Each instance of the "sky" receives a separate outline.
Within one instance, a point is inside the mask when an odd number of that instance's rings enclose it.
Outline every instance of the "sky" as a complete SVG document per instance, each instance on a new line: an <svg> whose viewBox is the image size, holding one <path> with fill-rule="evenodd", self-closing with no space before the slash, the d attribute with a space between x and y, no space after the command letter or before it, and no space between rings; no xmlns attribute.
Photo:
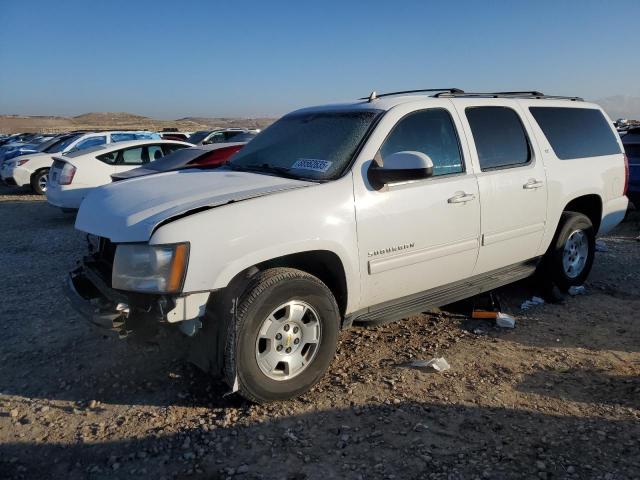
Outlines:
<svg viewBox="0 0 640 480"><path fill-rule="evenodd" d="M170 120L187 116L274 117L303 106L349 100L376 92L435 87L457 87L468 91L539 90L549 94L576 95L591 99L619 96L640 104L640 56L637 51L640 0L466 1L437 2L425 1L278 1L118 0L104 1L48 0L0 0L0 114L71 115L97 111L123 111Z"/></svg>

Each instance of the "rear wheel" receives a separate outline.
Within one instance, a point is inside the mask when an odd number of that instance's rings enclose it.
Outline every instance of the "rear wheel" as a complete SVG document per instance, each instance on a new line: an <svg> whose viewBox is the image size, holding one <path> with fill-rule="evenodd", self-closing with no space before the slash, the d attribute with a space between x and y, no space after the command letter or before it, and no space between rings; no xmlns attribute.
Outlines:
<svg viewBox="0 0 640 480"><path fill-rule="evenodd" d="M324 374L335 354L339 327L339 310L331 291L317 278L300 270L285 268L275 268L258 273L249 285L240 301L235 328L229 333L225 353L225 372L228 383L233 384L237 376L239 392L249 400L260 403L293 398L309 390Z"/></svg>
<svg viewBox="0 0 640 480"><path fill-rule="evenodd" d="M40 195L44 195L46 193L47 187L48 178L49 170L48 168L39 170L32 175L31 180L31 187L34 192Z"/></svg>
<svg viewBox="0 0 640 480"><path fill-rule="evenodd" d="M544 274L546 279L552 281L561 291L566 291L572 286L581 285L585 281L591 270L595 254L595 232L591 220L583 214L576 212L564 212L561 217L560 225L544 261Z"/></svg>

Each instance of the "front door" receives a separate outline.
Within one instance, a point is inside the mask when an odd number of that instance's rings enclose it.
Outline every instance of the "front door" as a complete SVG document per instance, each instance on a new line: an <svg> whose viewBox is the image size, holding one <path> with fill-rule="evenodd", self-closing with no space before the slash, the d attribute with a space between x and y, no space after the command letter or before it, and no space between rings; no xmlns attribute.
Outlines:
<svg viewBox="0 0 640 480"><path fill-rule="evenodd" d="M479 192L475 176L466 159L469 155L461 146L458 133L460 126L448 100L442 100L437 103L430 98L429 107L419 110L401 105L388 112L381 121L371 140L378 136L381 146L373 160L383 164L388 155L402 151L419 151L429 156L435 165L432 178L388 185L377 191L367 182L366 171L371 162L365 162L360 170L354 174L354 186L361 278L361 306L368 307L423 291L468 277L472 273L478 253L480 226Z"/></svg>
<svg viewBox="0 0 640 480"><path fill-rule="evenodd" d="M475 274L482 273L530 259L536 255L545 229L547 198L547 189L545 169L538 149L529 130L528 123L515 100L505 100L503 105L487 105L479 101L461 99L455 104L470 142L476 167L481 203L481 244Z"/></svg>

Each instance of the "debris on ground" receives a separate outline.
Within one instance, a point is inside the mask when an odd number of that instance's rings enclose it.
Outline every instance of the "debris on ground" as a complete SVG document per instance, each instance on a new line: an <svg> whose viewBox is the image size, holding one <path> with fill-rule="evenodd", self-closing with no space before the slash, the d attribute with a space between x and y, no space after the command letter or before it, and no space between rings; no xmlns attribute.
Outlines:
<svg viewBox="0 0 640 480"><path fill-rule="evenodd" d="M498 314L501 310L501 306L498 297L492 292L488 292L488 293L474 297L472 310L471 314L471 318L476 319L496 319Z"/></svg>
<svg viewBox="0 0 640 480"><path fill-rule="evenodd" d="M410 366L418 368L432 368L438 372L443 372L449 370L450 366L444 357L438 357L427 361L425 360L415 360L410 363Z"/></svg>
<svg viewBox="0 0 640 480"><path fill-rule="evenodd" d="M521 310L526 310L532 307L541 305L545 303L544 299L541 298L537 296L533 296L530 300L526 300L520 305Z"/></svg>
<svg viewBox="0 0 640 480"><path fill-rule="evenodd" d="M595 245L595 251L598 252L608 252L608 247L606 243L604 241L600 240L596 240Z"/></svg>
<svg viewBox="0 0 640 480"><path fill-rule="evenodd" d="M515 328L515 319L511 316L502 312L498 312L496 319L496 326L497 326L501 328Z"/></svg>
<svg viewBox="0 0 640 480"><path fill-rule="evenodd" d="M586 293L586 289L583 284L579 286L571 286L568 291L569 295L574 296L578 295L582 295Z"/></svg>

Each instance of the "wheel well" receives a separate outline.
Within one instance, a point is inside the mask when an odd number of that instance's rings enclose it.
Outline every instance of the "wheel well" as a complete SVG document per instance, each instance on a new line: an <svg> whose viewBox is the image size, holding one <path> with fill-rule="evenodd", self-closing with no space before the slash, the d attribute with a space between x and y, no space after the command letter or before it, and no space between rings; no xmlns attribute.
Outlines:
<svg viewBox="0 0 640 480"><path fill-rule="evenodd" d="M570 211L582 213L590 219L594 227L595 232L598 232L600 226L602 215L602 200L597 194L590 194L579 197L572 200L565 206L564 211Z"/></svg>
<svg viewBox="0 0 640 480"><path fill-rule="evenodd" d="M39 173L44 170L50 170L50 167L43 167L36 169L31 175L30 179L33 180L34 177Z"/></svg>
<svg viewBox="0 0 640 480"><path fill-rule="evenodd" d="M341 316L344 316L346 310L348 293L345 272L341 261L337 255L330 251L318 250L297 253L275 258L261 263L255 266L260 270L277 267L295 268L304 271L317 277L330 289L333 294L340 309Z"/></svg>

